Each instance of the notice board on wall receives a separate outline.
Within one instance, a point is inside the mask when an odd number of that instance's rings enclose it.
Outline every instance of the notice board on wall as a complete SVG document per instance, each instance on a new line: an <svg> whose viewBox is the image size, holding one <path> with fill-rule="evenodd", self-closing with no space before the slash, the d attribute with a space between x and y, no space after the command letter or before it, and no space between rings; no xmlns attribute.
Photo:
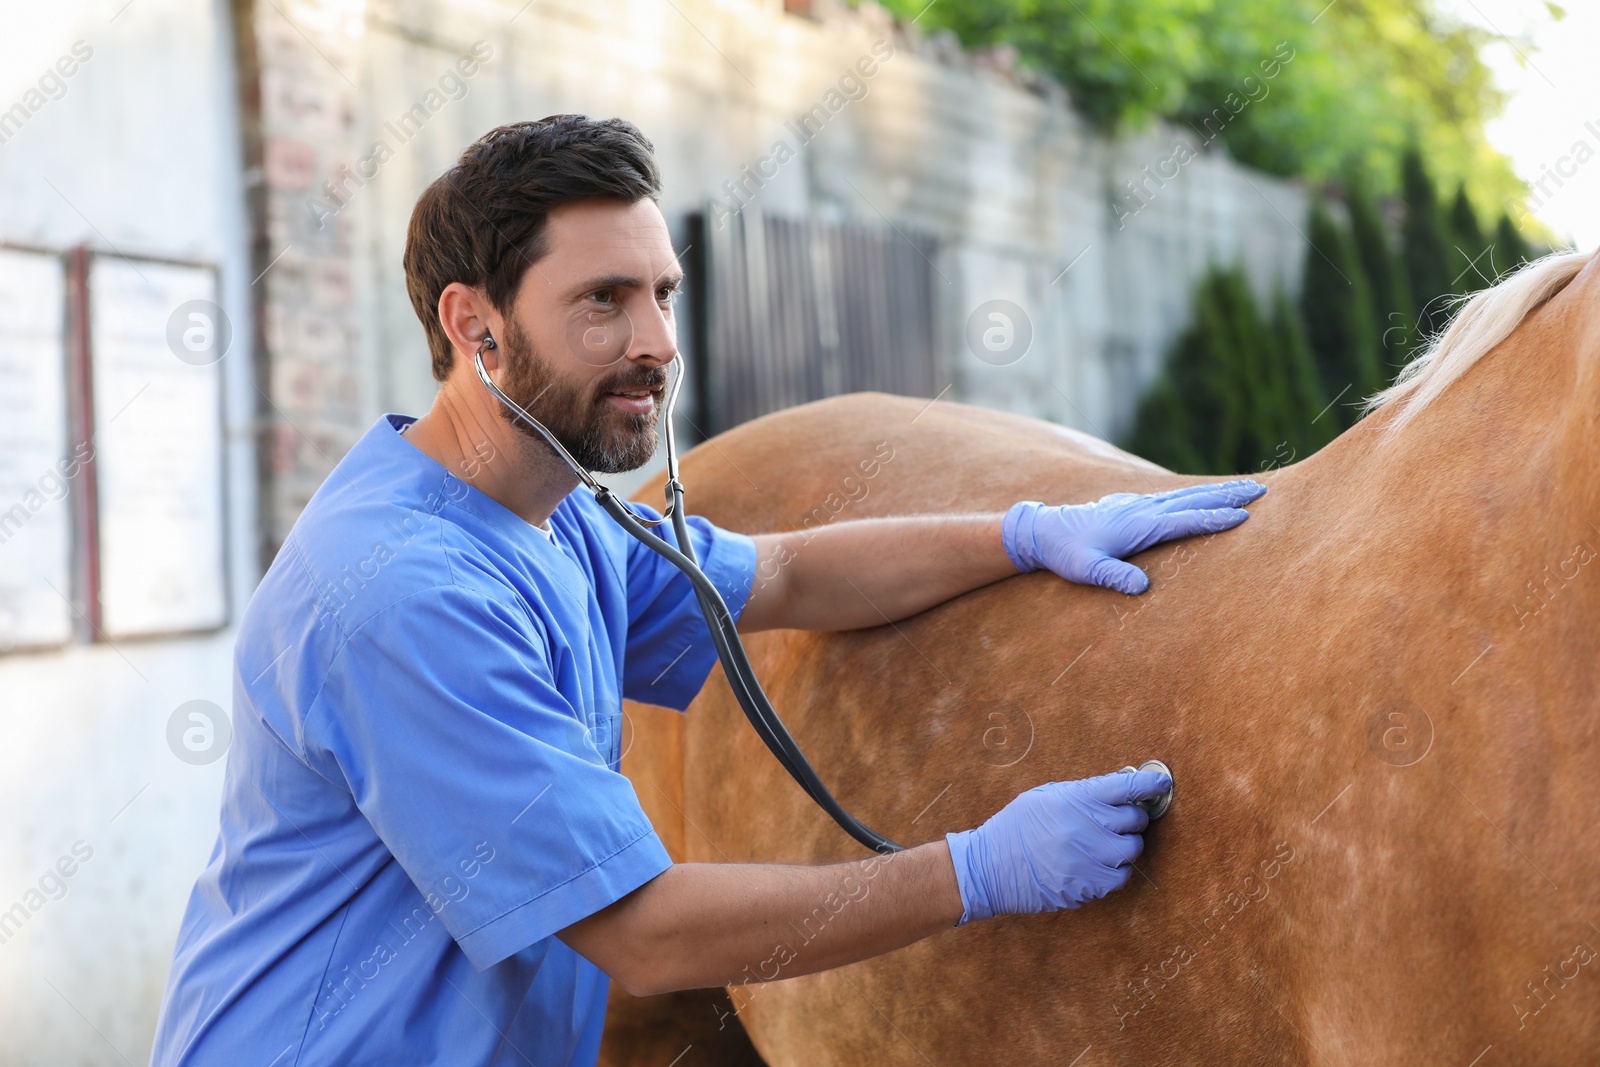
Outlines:
<svg viewBox="0 0 1600 1067"><path fill-rule="evenodd" d="M0 651L60 644L72 638L71 575L72 527L70 481L82 464L72 463L67 439L64 263L57 255L0 248Z"/></svg>
<svg viewBox="0 0 1600 1067"><path fill-rule="evenodd" d="M217 278L210 268L95 256L89 270L90 341L96 483L98 492L99 593L101 628L107 638L210 630L226 623L222 394L221 360L228 348L230 328L217 302Z"/></svg>

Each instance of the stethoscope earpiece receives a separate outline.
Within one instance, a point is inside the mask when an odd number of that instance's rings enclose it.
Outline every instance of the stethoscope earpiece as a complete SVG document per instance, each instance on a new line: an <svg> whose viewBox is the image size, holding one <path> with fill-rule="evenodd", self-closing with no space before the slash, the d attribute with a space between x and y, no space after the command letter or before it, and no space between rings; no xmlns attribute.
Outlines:
<svg viewBox="0 0 1600 1067"><path fill-rule="evenodd" d="M494 350L497 348L497 344L491 334L486 332L481 342L479 351Z"/></svg>

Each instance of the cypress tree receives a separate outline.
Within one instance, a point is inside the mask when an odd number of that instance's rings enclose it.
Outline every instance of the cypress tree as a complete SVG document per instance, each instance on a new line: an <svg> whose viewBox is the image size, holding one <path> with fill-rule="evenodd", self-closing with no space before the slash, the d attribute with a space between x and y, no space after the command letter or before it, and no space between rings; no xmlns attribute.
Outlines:
<svg viewBox="0 0 1600 1067"><path fill-rule="evenodd" d="M1304 459L1332 439L1336 431L1335 414L1330 410L1324 414L1328 401L1323 392L1300 315L1288 297L1281 292L1276 295L1270 330L1275 353L1275 363L1281 368L1287 425L1285 435L1291 453L1276 457L1281 464Z"/></svg>
<svg viewBox="0 0 1600 1067"><path fill-rule="evenodd" d="M1239 388L1238 347L1220 271L1210 270L1196 286L1191 322L1171 347L1163 372L1143 399L1126 448L1173 470L1188 473L1231 473L1237 470L1241 421L1246 399Z"/></svg>
<svg viewBox="0 0 1600 1067"><path fill-rule="evenodd" d="M1320 202L1313 204L1309 229L1309 247L1301 302L1308 340L1326 396L1335 404L1341 429L1354 424L1358 401L1382 388L1383 378L1379 364L1372 306L1364 271L1348 237Z"/></svg>
<svg viewBox="0 0 1600 1067"><path fill-rule="evenodd" d="M1192 474L1212 473L1207 463L1196 450L1191 440L1190 418L1184 400L1165 371L1155 381L1141 400L1133 430L1123 446L1128 450L1177 473Z"/></svg>
<svg viewBox="0 0 1600 1067"><path fill-rule="evenodd" d="M1272 317L1264 316L1242 269L1210 270L1195 288L1193 322L1174 343L1163 371L1142 399L1124 448L1177 472L1203 474L1226 474L1264 470L1301 459L1318 449L1341 430L1351 408L1330 409L1302 320L1290 299L1281 293L1274 299ZM1345 318L1366 314L1360 299L1343 302ZM1334 251L1354 265L1356 258L1347 243ZM1355 265L1351 276L1359 281L1359 265ZM1370 328L1356 336L1370 339Z"/></svg>
<svg viewBox="0 0 1600 1067"><path fill-rule="evenodd" d="M1413 345L1423 342L1444 326L1449 317L1446 299L1452 293L1448 258L1449 248L1436 191L1418 150L1414 146L1402 159L1402 195L1406 208L1402 234L1402 259L1413 302Z"/></svg>
<svg viewBox="0 0 1600 1067"><path fill-rule="evenodd" d="M1268 327L1242 269L1219 271L1213 280L1217 303L1222 309L1232 355L1232 387L1238 400L1238 425L1230 471L1252 471L1271 464L1290 431L1286 390L1281 364L1276 360Z"/></svg>
<svg viewBox="0 0 1600 1067"><path fill-rule="evenodd" d="M1406 278L1392 245L1389 232L1376 203L1362 178L1358 174L1348 181L1348 204L1353 242L1368 281L1384 381L1390 381L1407 360L1413 325L1413 306Z"/></svg>
<svg viewBox="0 0 1600 1067"><path fill-rule="evenodd" d="M1214 271L1203 280L1197 293L1194 322L1180 339L1169 365L1171 380L1189 415L1189 440L1208 473L1233 473L1239 444L1239 431L1244 400L1237 388L1236 353L1228 312L1221 295L1220 276Z"/></svg>
<svg viewBox="0 0 1600 1067"><path fill-rule="evenodd" d="M1460 185L1451 206L1449 220L1452 244L1448 257L1452 288L1455 293L1466 294L1491 286L1498 272L1503 268L1494 261L1493 253L1487 251L1488 243L1464 187Z"/></svg>
<svg viewBox="0 0 1600 1067"><path fill-rule="evenodd" d="M1494 240L1496 262L1502 273L1516 268L1523 263L1530 262L1536 257L1535 250L1522 234L1509 215L1502 214L1496 226Z"/></svg>

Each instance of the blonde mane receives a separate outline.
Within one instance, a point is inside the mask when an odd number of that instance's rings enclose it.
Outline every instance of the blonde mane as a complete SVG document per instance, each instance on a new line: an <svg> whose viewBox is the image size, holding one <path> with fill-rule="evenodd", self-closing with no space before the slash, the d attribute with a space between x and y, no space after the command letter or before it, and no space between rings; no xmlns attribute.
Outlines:
<svg viewBox="0 0 1600 1067"><path fill-rule="evenodd" d="M1392 385L1367 399L1363 414L1403 401L1404 406L1386 428L1388 434L1398 430L1491 350L1505 340L1524 319L1567 286L1589 261L1588 253L1566 251L1549 254L1510 273L1493 287L1457 301L1461 307L1447 328L1431 339L1423 352L1405 366Z"/></svg>

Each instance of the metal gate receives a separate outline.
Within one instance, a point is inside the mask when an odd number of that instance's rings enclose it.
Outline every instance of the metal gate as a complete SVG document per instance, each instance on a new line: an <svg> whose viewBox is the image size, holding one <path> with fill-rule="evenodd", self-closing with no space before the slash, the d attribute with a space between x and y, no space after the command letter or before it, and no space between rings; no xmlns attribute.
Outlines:
<svg viewBox="0 0 1600 1067"><path fill-rule="evenodd" d="M940 388L933 307L936 242L926 235L774 217L748 207L737 215L712 220L704 213L692 219L695 247L691 255L697 346L695 383L699 428L709 436L771 411L846 392L869 390L930 397Z"/></svg>

